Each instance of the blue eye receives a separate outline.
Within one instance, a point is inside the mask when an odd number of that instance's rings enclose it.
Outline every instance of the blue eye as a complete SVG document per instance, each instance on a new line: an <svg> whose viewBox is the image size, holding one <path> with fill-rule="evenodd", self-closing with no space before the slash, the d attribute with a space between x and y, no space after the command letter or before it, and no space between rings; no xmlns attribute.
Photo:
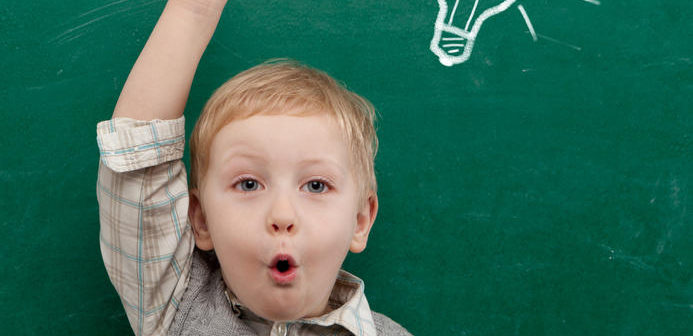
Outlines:
<svg viewBox="0 0 693 336"><path fill-rule="evenodd" d="M248 192L258 190L259 186L259 182L253 179L246 179L237 183L234 187L241 190L245 192Z"/></svg>
<svg viewBox="0 0 693 336"><path fill-rule="evenodd" d="M311 193L324 193L327 187L325 183L317 180L314 180L309 182L304 185L307 191Z"/></svg>

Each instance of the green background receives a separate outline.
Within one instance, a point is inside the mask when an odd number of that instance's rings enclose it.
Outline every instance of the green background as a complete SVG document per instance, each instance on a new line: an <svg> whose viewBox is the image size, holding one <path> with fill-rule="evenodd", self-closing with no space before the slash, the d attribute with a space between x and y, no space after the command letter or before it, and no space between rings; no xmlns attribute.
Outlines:
<svg viewBox="0 0 693 336"><path fill-rule="evenodd" d="M189 121L195 120L210 93L232 75L269 58L291 57L326 71L372 101L381 115L378 126L381 148L376 162L381 209L365 253L348 257L345 268L364 278L370 306L398 321L416 335L693 335L693 114L690 103L693 92L693 2L686 0L601 0L601 6L581 0L522 0L540 38L534 42L516 6L484 22L470 60L452 67L443 67L428 49L438 8L437 1L231 1L198 69L186 112ZM95 138L95 123L109 118L126 77L163 8L165 1L125 0L9 1L0 6L0 195L0 282L0 333L10 335L129 335L127 320L100 260L95 184L98 154Z"/></svg>

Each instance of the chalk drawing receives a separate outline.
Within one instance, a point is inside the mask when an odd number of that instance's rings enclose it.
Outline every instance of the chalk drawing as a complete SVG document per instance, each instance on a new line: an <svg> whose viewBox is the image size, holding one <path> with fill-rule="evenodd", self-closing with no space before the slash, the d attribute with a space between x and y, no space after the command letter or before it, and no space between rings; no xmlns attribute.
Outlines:
<svg viewBox="0 0 693 336"><path fill-rule="evenodd" d="M440 63L446 66L451 66L465 62L470 58L474 45L483 23L489 18L505 11L515 4L517 0L438 0L439 10L434 27L434 35L429 48L439 59ZM581 51L581 47L569 44L536 32L527 12L521 4L516 6L522 16L535 43L540 38L569 47L577 51ZM596 5L601 5L600 0L580 0Z"/></svg>
<svg viewBox="0 0 693 336"><path fill-rule="evenodd" d="M450 66L464 62L468 60L472 52L475 41L483 23L487 19L508 9L517 0L505 0L501 1L483 0L475 0L468 12L470 1L458 0L453 1L449 0L438 0L439 10L435 24L433 40L431 40L430 49L439 59L440 63L446 66ZM458 25L464 23L465 16L467 18L464 27ZM460 1L467 5L460 8ZM452 2L452 6L447 5Z"/></svg>

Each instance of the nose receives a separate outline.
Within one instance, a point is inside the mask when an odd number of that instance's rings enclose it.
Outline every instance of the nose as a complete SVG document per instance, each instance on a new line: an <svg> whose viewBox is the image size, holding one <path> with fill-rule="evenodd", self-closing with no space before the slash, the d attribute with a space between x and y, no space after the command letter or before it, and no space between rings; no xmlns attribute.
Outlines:
<svg viewBox="0 0 693 336"><path fill-rule="evenodd" d="M284 233L291 234L296 234L296 219L294 206L287 195L277 195L272 203L267 222L267 228L270 234L280 234Z"/></svg>

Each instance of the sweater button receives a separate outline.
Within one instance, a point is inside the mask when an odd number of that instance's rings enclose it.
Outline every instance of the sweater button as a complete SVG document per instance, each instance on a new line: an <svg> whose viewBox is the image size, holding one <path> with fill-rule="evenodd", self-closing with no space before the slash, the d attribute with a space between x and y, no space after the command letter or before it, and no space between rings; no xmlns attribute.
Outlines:
<svg viewBox="0 0 693 336"><path fill-rule="evenodd" d="M287 329L286 324L282 323L277 325L277 334L280 336L286 336L287 334Z"/></svg>

